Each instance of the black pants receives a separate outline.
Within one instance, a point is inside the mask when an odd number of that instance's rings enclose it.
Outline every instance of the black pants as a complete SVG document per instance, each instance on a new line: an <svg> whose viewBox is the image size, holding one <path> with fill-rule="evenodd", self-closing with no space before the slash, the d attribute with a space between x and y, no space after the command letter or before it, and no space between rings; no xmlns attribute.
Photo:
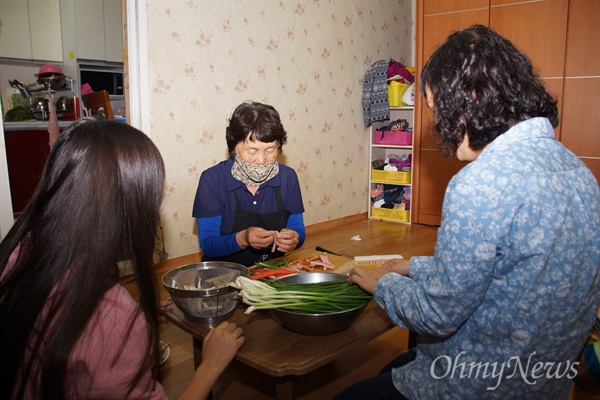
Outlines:
<svg viewBox="0 0 600 400"><path fill-rule="evenodd" d="M413 361L416 357L416 352L413 350L409 350L388 364L375 376L357 383L349 387L334 397L334 400L409 400L399 392L393 384L391 373L392 369L405 365Z"/></svg>

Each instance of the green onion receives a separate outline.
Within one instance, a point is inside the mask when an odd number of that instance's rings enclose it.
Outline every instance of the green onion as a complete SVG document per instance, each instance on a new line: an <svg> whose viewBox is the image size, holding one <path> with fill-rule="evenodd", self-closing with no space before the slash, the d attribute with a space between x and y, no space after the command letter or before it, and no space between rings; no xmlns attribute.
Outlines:
<svg viewBox="0 0 600 400"><path fill-rule="evenodd" d="M358 286L350 284L346 279L341 280L304 284L286 283L277 281L269 282L259 281L240 276L230 285L240 290L239 294L242 298L244 303L250 306L244 313L248 314L259 309L281 309L295 312L317 314L344 311L361 306L371 299L372 295L366 292Z"/></svg>
<svg viewBox="0 0 600 400"><path fill-rule="evenodd" d="M264 268L273 269L284 268L288 266L289 262L289 260L285 259L281 261L275 261L267 262L269 261L258 262L256 263L251 267L252 269L257 268Z"/></svg>

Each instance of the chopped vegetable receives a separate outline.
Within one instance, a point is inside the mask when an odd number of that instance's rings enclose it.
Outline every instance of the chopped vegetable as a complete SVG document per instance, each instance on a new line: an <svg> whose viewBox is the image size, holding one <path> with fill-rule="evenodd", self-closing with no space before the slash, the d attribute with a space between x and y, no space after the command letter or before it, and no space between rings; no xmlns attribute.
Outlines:
<svg viewBox="0 0 600 400"><path fill-rule="evenodd" d="M296 272L285 269L257 269L259 270L254 270L250 276L251 279L255 280L273 277L285 276L286 275L295 274Z"/></svg>
<svg viewBox="0 0 600 400"><path fill-rule="evenodd" d="M240 276L230 285L240 290L239 296L243 297L243 303L250 305L244 314L249 314L258 309L281 309L303 313L329 313L343 311L358 307L370 300L372 296L356 285L351 284L345 279L340 280L305 284L288 283L276 281L272 282L259 281Z"/></svg>
<svg viewBox="0 0 600 400"><path fill-rule="evenodd" d="M163 341L165 340L160 340L159 343L159 351L163 351L170 346L170 343Z"/></svg>
<svg viewBox="0 0 600 400"><path fill-rule="evenodd" d="M328 255L323 254L316 256L290 261L286 259L281 261L263 262L259 262L249 268L250 272L250 277L253 279L274 279L280 276L287 274L303 272L311 272L318 268L324 271L332 270L336 267L333 263ZM287 271L290 273L280 272L282 271ZM271 269L272 273L267 272Z"/></svg>
<svg viewBox="0 0 600 400"><path fill-rule="evenodd" d="M253 266L249 268L251 271L259 268L270 269L285 268L289 264L289 260L285 259L281 261L268 261L258 262Z"/></svg>
<svg viewBox="0 0 600 400"><path fill-rule="evenodd" d="M296 273L293 271L291 271L286 268L289 262L288 260L283 260L281 261L272 261L270 262L266 261L257 263L253 266L249 268L250 274L250 278L255 280L262 279L274 279L280 276Z"/></svg>
<svg viewBox="0 0 600 400"><path fill-rule="evenodd" d="M336 267L333 263L328 255L323 254L321 255L315 256L301 259L290 262L287 268L293 270L297 272L312 272L316 268L321 268L323 271L332 270Z"/></svg>

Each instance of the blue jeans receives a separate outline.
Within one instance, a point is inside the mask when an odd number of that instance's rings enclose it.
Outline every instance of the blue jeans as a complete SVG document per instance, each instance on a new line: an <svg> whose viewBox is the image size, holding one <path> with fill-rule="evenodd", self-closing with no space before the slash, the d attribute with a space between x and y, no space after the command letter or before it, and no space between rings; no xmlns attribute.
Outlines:
<svg viewBox="0 0 600 400"><path fill-rule="evenodd" d="M380 371L378 375L359 382L347 388L335 396L333 400L409 400L399 392L394 386L391 373L392 369L405 365L413 361L416 357L416 352L413 350L409 350L391 362Z"/></svg>

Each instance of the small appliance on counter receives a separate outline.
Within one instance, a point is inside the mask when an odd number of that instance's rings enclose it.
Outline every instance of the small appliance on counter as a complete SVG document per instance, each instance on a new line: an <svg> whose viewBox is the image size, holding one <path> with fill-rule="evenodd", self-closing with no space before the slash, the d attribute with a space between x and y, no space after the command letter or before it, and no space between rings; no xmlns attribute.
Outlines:
<svg viewBox="0 0 600 400"><path fill-rule="evenodd" d="M125 107L124 86L125 82L124 71L122 63L112 63L90 62L86 62L78 64L78 74L82 96L87 89L91 92L105 90L108 92L109 98L115 115L125 115Z"/></svg>

